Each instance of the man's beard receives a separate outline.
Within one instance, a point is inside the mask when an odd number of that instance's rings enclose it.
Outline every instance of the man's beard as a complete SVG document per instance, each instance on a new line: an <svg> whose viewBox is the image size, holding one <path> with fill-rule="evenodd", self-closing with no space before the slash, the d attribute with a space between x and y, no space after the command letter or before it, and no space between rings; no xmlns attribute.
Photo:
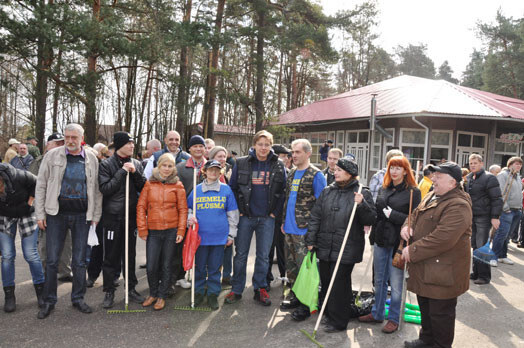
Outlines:
<svg viewBox="0 0 524 348"><path fill-rule="evenodd" d="M67 144L66 147L68 151L73 152L77 151L80 148L75 144Z"/></svg>

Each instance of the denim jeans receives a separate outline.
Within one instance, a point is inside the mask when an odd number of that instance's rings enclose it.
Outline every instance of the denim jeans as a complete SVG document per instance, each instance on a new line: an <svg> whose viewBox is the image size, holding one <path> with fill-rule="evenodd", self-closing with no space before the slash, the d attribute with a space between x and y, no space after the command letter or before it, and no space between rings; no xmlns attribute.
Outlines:
<svg viewBox="0 0 524 348"><path fill-rule="evenodd" d="M220 269L224 256L224 245L204 246L201 245L197 250L195 256L195 292L203 295L207 284L207 295L219 295L221 290L220 277Z"/></svg>
<svg viewBox="0 0 524 348"><path fill-rule="evenodd" d="M231 278L232 271L233 265L232 266L233 254L233 245L226 247L224 251L223 265L222 272L222 278Z"/></svg>
<svg viewBox="0 0 524 348"><path fill-rule="evenodd" d="M166 298L171 278L171 265L172 259L175 249L177 230L176 228L162 231L149 231L146 243L146 256L147 274L151 297L161 298L165 299Z"/></svg>
<svg viewBox="0 0 524 348"><path fill-rule="evenodd" d="M13 224L11 227L11 235L4 233L0 233L0 249L2 256L2 262L1 266L2 274L2 283L4 287L15 285L15 259L16 255L15 238L17 230L17 224ZM29 266L32 277L33 284L39 284L44 283L45 279L40 257L37 250L38 232L38 227L31 235L21 238L21 244L24 257Z"/></svg>
<svg viewBox="0 0 524 348"><path fill-rule="evenodd" d="M483 246L488 240L491 227L491 216L474 216L473 219L472 230L472 234L471 241L472 249L475 250ZM474 279L483 279L489 281L491 280L491 266L488 264L479 261L473 258L473 275Z"/></svg>
<svg viewBox="0 0 524 348"><path fill-rule="evenodd" d="M507 258L507 253L509 237L511 231L518 226L522 213L520 210L512 210L508 212L503 212L500 217L500 225L494 236L492 250L496 254L497 258Z"/></svg>
<svg viewBox="0 0 524 348"><path fill-rule="evenodd" d="M256 255L254 272L252 280L254 290L267 287L268 256L273 239L275 219L271 217L251 217L241 216L239 221L237 234L235 241L236 252L233 263L234 268L234 272L232 280L232 291L236 294L242 294L245 287L246 279L246 270L250 246L252 238L254 232L256 236Z"/></svg>
<svg viewBox="0 0 524 348"><path fill-rule="evenodd" d="M375 288L375 303L372 308L372 314L375 320L384 320L385 308L389 280L391 287L391 300L389 308L388 320L390 320L398 324L399 323L402 291L404 272L392 265L394 247L386 248L375 245L374 248L374 263L373 261L375 280L374 284Z"/></svg>
<svg viewBox="0 0 524 348"><path fill-rule="evenodd" d="M48 304L56 304L57 300L57 277L58 265L66 234L69 228L71 232L72 242L72 266L73 280L71 297L72 303L82 302L86 291L86 255L87 241L90 222L86 220L86 213L59 213L56 215L47 215L46 242L47 255L46 276L44 291L45 302Z"/></svg>

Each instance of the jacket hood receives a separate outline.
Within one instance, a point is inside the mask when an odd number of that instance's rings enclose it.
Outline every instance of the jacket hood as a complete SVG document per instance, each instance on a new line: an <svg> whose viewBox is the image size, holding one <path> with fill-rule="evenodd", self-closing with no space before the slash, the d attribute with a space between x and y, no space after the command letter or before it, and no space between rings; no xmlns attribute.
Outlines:
<svg viewBox="0 0 524 348"><path fill-rule="evenodd" d="M149 180L152 182L158 182L170 184L175 184L178 182L178 178L176 174L176 168L172 175L166 178L165 179L160 176L159 170L158 168L154 168L151 176Z"/></svg>
<svg viewBox="0 0 524 348"><path fill-rule="evenodd" d="M249 153L249 160L258 160L256 156L256 152L254 148L250 148ZM273 149L270 149L270 151L268 155L267 160L272 160L274 156L278 158Z"/></svg>
<svg viewBox="0 0 524 348"><path fill-rule="evenodd" d="M14 192L12 183L16 175L16 170L12 165L5 163L0 163L0 177L2 177L5 187L5 191L6 193L10 193Z"/></svg>

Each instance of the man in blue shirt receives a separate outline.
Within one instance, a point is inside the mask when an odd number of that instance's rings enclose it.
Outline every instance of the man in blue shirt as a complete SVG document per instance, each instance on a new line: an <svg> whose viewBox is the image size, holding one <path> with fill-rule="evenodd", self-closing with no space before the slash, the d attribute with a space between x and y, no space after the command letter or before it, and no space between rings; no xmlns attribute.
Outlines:
<svg viewBox="0 0 524 348"><path fill-rule="evenodd" d="M310 157L312 153L312 147L309 141L305 139L297 139L292 144L292 150L293 162L297 167L290 172L287 182L286 191L286 201L284 209L284 216L282 228L282 232L285 236L286 267L290 288L292 288L298 275L302 262L308 251L305 242L304 237L307 231L309 217L314 204L327 183L324 175L319 169L310 163ZM299 307L300 303L291 291L290 297L282 302L281 308L288 309ZM292 318L296 320L303 320L310 315L309 308L302 306L297 311L293 312Z"/></svg>

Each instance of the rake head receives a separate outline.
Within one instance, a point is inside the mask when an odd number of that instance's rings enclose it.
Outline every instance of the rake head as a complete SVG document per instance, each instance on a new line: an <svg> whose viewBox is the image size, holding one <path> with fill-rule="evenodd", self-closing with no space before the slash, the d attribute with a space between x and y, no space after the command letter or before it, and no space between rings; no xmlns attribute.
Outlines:
<svg viewBox="0 0 524 348"><path fill-rule="evenodd" d="M110 314L116 314L133 313L143 313L147 311L144 309L133 310L129 310L128 305L126 305L124 310L108 310L107 313Z"/></svg>
<svg viewBox="0 0 524 348"><path fill-rule="evenodd" d="M311 334L310 334L305 330L301 329L300 331L309 339L319 347L322 348L324 348L324 346L319 342L315 339L316 334L316 330Z"/></svg>
<svg viewBox="0 0 524 348"><path fill-rule="evenodd" d="M183 306L176 306L175 305L174 310L193 311L199 311L210 312L213 310L209 307L201 307Z"/></svg>

